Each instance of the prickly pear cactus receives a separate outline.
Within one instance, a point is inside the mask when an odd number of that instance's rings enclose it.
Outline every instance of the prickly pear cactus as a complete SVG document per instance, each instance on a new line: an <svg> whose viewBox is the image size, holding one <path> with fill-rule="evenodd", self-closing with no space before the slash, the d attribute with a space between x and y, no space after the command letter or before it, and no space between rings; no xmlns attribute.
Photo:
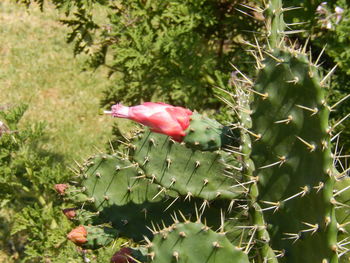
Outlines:
<svg viewBox="0 0 350 263"><path fill-rule="evenodd" d="M207 200L222 199L234 199L247 191L240 185L236 183L242 180L240 171L244 169L242 165L234 156L224 152L197 151L180 144L176 143L165 136L152 133L147 133L141 140L136 143L133 158L145 172L146 177L167 189L173 190L184 196L197 197ZM233 166L236 171L231 171Z"/></svg>
<svg viewBox="0 0 350 263"><path fill-rule="evenodd" d="M259 193L257 201L261 208L271 238L270 245L274 250L280 251L280 256L279 262L338 262L337 231L337 221L335 215L335 203L333 197L333 187L335 179L330 141L332 129L329 125L329 115L331 108L327 105L324 86L325 79L321 79L318 67L312 63L303 50L296 50L286 47L283 41L285 27L283 20L283 9L280 1L271 1L266 12L269 16L270 36L272 46L270 50L264 50L265 56L257 59L259 70L257 79L252 89L253 99L251 106L252 127L249 131L252 139L251 158L255 167L253 174L256 179ZM258 45L257 52L262 52Z"/></svg>
<svg viewBox="0 0 350 263"><path fill-rule="evenodd" d="M156 232L153 241L148 244L150 248L150 254L151 262L157 263L170 262L179 262L183 263L188 262L199 263L206 262L210 263L219 262L226 262L232 258L232 262L243 263L248 262L248 257L245 253L234 246L225 236L225 232L219 233L212 230L207 226L199 222L188 222L180 223L178 222Z"/></svg>
<svg viewBox="0 0 350 263"><path fill-rule="evenodd" d="M208 201L199 200L195 193L190 196L179 196L178 193L158 184L150 178L146 177L144 171L140 169L138 164L125 159L121 159L116 155L101 154L88 159L84 166L82 166L80 176L80 191L76 187L72 188L84 196L84 203L77 202L77 199L73 199L75 206L82 207L77 212L78 223L83 224L87 219L82 217L82 215L89 215L90 223L110 223L122 236L126 236L140 242L146 236L150 236L153 232L149 230L152 224L172 223L173 221L171 214L179 210L187 216L196 216L195 207L201 208L210 226L217 226L220 222L215 222L215 218L220 216L220 210L214 206L205 210L205 206L209 205ZM167 139L164 135L152 135L158 138ZM71 193L68 187L67 194ZM158 216L163 213L163 217ZM227 202L226 207L230 206ZM78 218L79 214L82 218ZM147 132L147 139L149 135Z"/></svg>
<svg viewBox="0 0 350 263"><path fill-rule="evenodd" d="M87 224L84 242L75 242L84 248L95 249L101 246L111 244L111 236L105 233L109 228L101 230L100 226L107 224L120 236L131 238L136 242L156 238L161 228L176 224L178 214L185 219L204 223L192 223L197 230L199 226L209 229L219 229L220 234L212 230L208 232L213 242L223 242L212 251L222 251L218 255L218 259L227 254L238 255L242 262L248 262L247 255L235 248L234 254L230 249L239 244L239 239L241 232L230 225L235 219L224 220L224 213L233 218L240 217L241 210L235 203L239 198L243 198L247 191L239 182L241 174L230 167L241 163L232 155L225 152L204 152L191 149L182 144L175 142L164 135L147 132L135 135L126 148L125 152L129 151L130 156L99 154L88 159L79 169L73 185L66 185L59 193L70 206L79 207L68 217L77 225ZM150 263L152 259L153 247L148 247ZM229 238L224 237L224 230L230 230ZM216 262L217 256L213 256L208 262ZM95 237L98 233L102 234L100 238ZM170 178L177 178L173 183ZM172 159L174 163L166 161Z"/></svg>
<svg viewBox="0 0 350 263"><path fill-rule="evenodd" d="M132 239L141 251L146 251L141 258L129 259L138 262L186 262L293 263L306 262L333 263L349 261L349 224L348 215L350 184L346 177L347 170L337 172L331 143L333 128L329 124L329 113L336 107L327 105L325 84L332 71L323 77L318 65L313 64L306 52L306 47L298 50L286 44L286 35L294 32L287 32L283 17L288 8L283 9L281 0L271 0L266 6L254 11L265 13L269 45L249 44L257 49L253 53L257 60L257 74L254 81L236 69L242 79L236 82L228 93L232 98L233 112L237 113L239 122L226 126L185 109L161 103L146 103L140 107L119 107L112 115L139 121L150 126L152 130L166 135L146 131L135 135L123 144L122 150L114 155L100 154L91 158L79 168L74 186L61 185L56 189L70 206L78 207L75 214L69 214L70 219L78 225L87 225L88 231L77 234L77 245L93 248L109 243L114 236L104 236L100 229L105 226L112 227L118 235ZM115 258L125 257L121 252L117 252ZM95 226L99 227L94 233L90 230ZM95 240L92 246L86 240ZM95 236L101 232L101 239Z"/></svg>
<svg viewBox="0 0 350 263"><path fill-rule="evenodd" d="M191 117L190 125L186 130L186 135L183 140L189 148L198 149L204 151L210 151L217 150L221 148L229 145L233 145L237 144L237 135L228 127L222 125L216 121L203 116L197 113L193 113Z"/></svg>
<svg viewBox="0 0 350 263"><path fill-rule="evenodd" d="M258 201L263 209L267 224L279 225L271 234L271 245L276 249L285 251L285 262L321 262L325 260L332 262L336 259L337 228L332 193L335 178L332 173L333 165L330 149L330 134L331 130L328 125L328 118L330 110L325 100L324 92L316 67L310 64L307 57L299 52L275 49L270 57L262 61L263 68L260 72L254 87L256 92L251 116L253 125L251 130L255 137L252 142L252 151L251 156L256 168L254 175L258 179L259 196ZM319 253L310 253L318 246Z"/></svg>

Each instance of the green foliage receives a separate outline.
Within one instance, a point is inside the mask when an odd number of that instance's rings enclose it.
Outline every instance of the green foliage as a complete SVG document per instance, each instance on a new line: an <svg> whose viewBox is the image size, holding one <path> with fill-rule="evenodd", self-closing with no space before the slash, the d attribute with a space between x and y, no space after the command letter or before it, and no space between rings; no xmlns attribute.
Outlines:
<svg viewBox="0 0 350 263"><path fill-rule="evenodd" d="M46 196L42 196L41 193L49 193L53 183L64 178L68 178L66 174L62 173L62 169L58 165L55 169L51 169L50 164L51 161L49 156L43 156L43 152L40 148L40 143L43 137L44 123L38 123L24 129L18 129L18 123L25 110L25 106L21 106L8 111L2 111L1 115L4 121L4 125L9 128L2 134L0 142L1 148L1 156L0 163L2 168L0 172L1 184L2 188L1 195L2 199L7 199L13 204L30 203L33 198L39 200L40 197L46 199ZM59 173L61 178L57 178Z"/></svg>
<svg viewBox="0 0 350 263"><path fill-rule="evenodd" d="M248 61L249 57L242 50L240 35L248 31L257 31L258 20L248 21L242 23L244 15L234 8L239 7L248 12L249 9L229 1L198 0L186 1L141 1L137 0L129 1L73 1L55 0L55 5L71 16L61 21L72 30L68 37L68 41L75 41L75 54L84 52L90 55L90 65L95 68L103 64L109 68L115 84L105 91L104 105L120 101L130 104L135 104L144 101L157 100L175 104L185 104L192 108L217 108L219 104L218 100L213 96L216 92L213 87L219 71L225 85L228 81L232 70L228 65L233 56L238 60ZM102 19L96 13L108 14Z"/></svg>
<svg viewBox="0 0 350 263"><path fill-rule="evenodd" d="M317 25L314 30L314 38L313 43L318 46L323 47L324 44L327 43L326 53L337 63L344 73L350 75L350 50L349 46L350 38L348 33L350 29L350 7L348 3L344 0L340 0L333 3L329 3L323 6L324 13L318 14ZM343 8L343 13L337 14L335 8Z"/></svg>
<svg viewBox="0 0 350 263"><path fill-rule="evenodd" d="M27 107L25 106L19 106L8 109L2 109L0 113L2 124L2 132L0 136L0 146L1 150L0 159L0 182L1 218L2 226L0 230L4 238L0 244L3 249L8 243L13 243L12 253L17 252L22 262L37 262L37 261L56 257L59 253L56 248L66 245L64 234L68 227L67 221L59 226L57 222L62 220L62 213L60 209L60 203L56 199L56 194L53 189L53 185L61 180L67 180L69 176L67 172L61 167L53 162L47 152L42 151L41 144L44 134L44 125L39 123L23 128L19 128L18 124Z"/></svg>
<svg viewBox="0 0 350 263"><path fill-rule="evenodd" d="M67 257L71 259L78 256L73 253L73 246L67 247L67 242L65 236L66 233L69 229L69 224L62 217L62 213L58 205L54 203L43 207L34 201L31 205L25 206L21 211L16 213L12 218L11 233L12 238L15 237L19 237L23 238L23 243L24 255L20 256L22 262L35 262L54 259L61 254L62 250L70 251L71 256ZM60 223L56 222L59 220Z"/></svg>

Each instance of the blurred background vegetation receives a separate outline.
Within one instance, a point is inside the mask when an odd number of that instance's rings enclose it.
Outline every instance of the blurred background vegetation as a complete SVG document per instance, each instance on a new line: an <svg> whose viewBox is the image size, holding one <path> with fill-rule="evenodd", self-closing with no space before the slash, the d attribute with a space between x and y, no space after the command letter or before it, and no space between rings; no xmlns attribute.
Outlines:
<svg viewBox="0 0 350 263"><path fill-rule="evenodd" d="M65 235L71 226L61 212L62 207L53 189L53 184L64 182L72 178L72 173L67 168L73 165L73 160L80 161L100 149L108 148L110 138L117 138L126 132L127 122L117 122L99 114L100 109L106 109L117 101L129 105L149 101L159 101L182 106L208 114L223 122L234 121L232 111L218 98L226 95L217 87L229 90L237 72L233 65L254 79L256 66L251 44L267 45L263 15L255 10L261 2L257 0L168 0L113 0L22 0L18 1L2 0L0 6L0 113L0 186L3 190L0 194L0 262L88 262L107 262L115 247L103 250L96 254L86 254L65 241ZM324 51L319 61L326 73L339 64L330 84L330 99L333 104L350 92L350 11L348 1L285 0L285 7L300 7L287 12L285 18L290 24L288 40L297 47L303 46L307 41L314 60ZM350 138L349 121L345 121L338 128L343 130L339 144L343 146L343 153L350 153ZM350 112L350 100L342 103L332 115L332 121L336 122Z"/></svg>

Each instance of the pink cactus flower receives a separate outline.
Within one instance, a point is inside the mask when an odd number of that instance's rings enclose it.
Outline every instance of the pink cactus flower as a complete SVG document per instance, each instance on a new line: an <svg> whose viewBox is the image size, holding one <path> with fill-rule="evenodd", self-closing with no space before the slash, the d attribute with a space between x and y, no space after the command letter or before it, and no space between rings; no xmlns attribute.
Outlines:
<svg viewBox="0 0 350 263"><path fill-rule="evenodd" d="M63 195L65 194L65 190L69 187L68 184L56 184L54 187L54 188L58 194Z"/></svg>
<svg viewBox="0 0 350 263"><path fill-rule="evenodd" d="M72 219L76 217L76 212L77 208L65 208L67 209L63 209L62 211L64 214L68 219Z"/></svg>
<svg viewBox="0 0 350 263"><path fill-rule="evenodd" d="M77 245L82 245L87 242L87 231L85 227L83 226L79 226L72 230L67 236L68 239Z"/></svg>
<svg viewBox="0 0 350 263"><path fill-rule="evenodd" d="M123 248L122 248L112 256L111 261L111 263L134 263L135 261L131 259L131 258L127 256L132 254L132 250L129 248L125 247Z"/></svg>
<svg viewBox="0 0 350 263"><path fill-rule="evenodd" d="M185 131L189 125L192 112L188 109L182 107L178 107L162 103L146 102L140 105L131 107L124 106L121 104L117 104L113 106L111 111L107 111L104 113L110 114L114 117L125 118L135 121L151 128L151 131L167 135L171 137L178 142L182 141L183 137L186 135Z"/></svg>

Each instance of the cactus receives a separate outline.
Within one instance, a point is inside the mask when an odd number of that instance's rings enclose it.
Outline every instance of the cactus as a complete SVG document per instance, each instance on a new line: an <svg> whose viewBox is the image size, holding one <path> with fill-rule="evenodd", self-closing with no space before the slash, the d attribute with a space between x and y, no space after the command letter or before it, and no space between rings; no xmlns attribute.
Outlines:
<svg viewBox="0 0 350 263"><path fill-rule="evenodd" d="M142 166L132 160L123 159L116 155L100 154L88 159L81 168L78 177L80 187L66 187L63 198L81 209L74 208L74 216L68 217L78 224L100 224L111 223L120 235L129 237L137 241L141 240L146 236L153 236L149 226L173 222L172 214L179 210L187 216L205 216L209 227L219 227L220 223L216 219L220 214L220 208L230 206L231 200L216 200L209 205L209 199L200 199L199 196L203 195L207 196L211 194L216 197L219 191L212 191L204 190L202 183L204 179L199 179L200 185L197 186L203 191L195 190L195 186L189 185L186 190L186 196L179 195L176 187L169 189L161 185L151 176L146 176L147 170L140 170ZM141 138L137 136L136 146L145 144L145 140L149 139L150 135L147 131ZM164 140L172 144L167 137L163 135L151 134L155 139L163 144ZM236 191L230 191L231 183L225 186L230 190L228 195L223 190L223 196L237 195ZM189 150L184 145L176 145L178 152ZM214 158L215 164L210 165L214 171L219 162ZM77 193L84 196L84 202L76 198ZM137 160L138 155L136 153L133 157ZM193 172L192 176L199 176ZM65 211L72 211L68 207ZM220 164L218 169L223 167ZM163 217L158 216L163 213ZM193 193L189 194L191 189Z"/></svg>
<svg viewBox="0 0 350 263"><path fill-rule="evenodd" d="M115 229L109 227L97 226L83 226L81 225L70 232L66 237L76 244L86 249L96 249L103 246L107 246L109 244L117 237L118 233Z"/></svg>
<svg viewBox="0 0 350 263"><path fill-rule="evenodd" d="M210 263L219 262L226 262L230 258L239 263L244 263L248 262L248 256L243 252L232 245L229 240L225 237L225 233L218 233L209 229L207 226L199 222L187 222L181 223L177 222L172 225L160 230L156 232L153 241L147 245L150 247L150 254L151 262L157 263L168 262L190 262L197 263L206 262Z"/></svg>
<svg viewBox="0 0 350 263"><path fill-rule="evenodd" d="M223 152L196 151L191 148L184 147L183 145L177 144L163 135L146 133L135 145L135 150L133 154L133 158L145 172L145 176L165 188L173 190L181 195L197 197L207 200L219 199L223 198L228 199L233 199L245 192L244 188L236 183L241 180L241 174L238 172L243 169L240 162L230 155ZM233 169L230 167L235 167L236 171L232 172L228 171Z"/></svg>
<svg viewBox="0 0 350 263"><path fill-rule="evenodd" d="M308 262L321 262L325 259L332 262L336 256L337 230L334 209L331 198L334 181L331 152L329 147L330 141L328 122L329 109L325 101L323 89L315 66L310 65L307 57L300 53L281 50L275 50L270 58L265 59L262 63L264 67L260 72L255 85L254 105L252 117L252 133L256 134L256 139L253 140L251 157L256 167L254 174L258 179L259 196L258 201L266 211L264 215L268 224L280 226L272 234L271 242L274 249L285 250L285 257L287 262L300 262L304 260ZM302 253L316 248L320 249L318 253Z"/></svg>
<svg viewBox="0 0 350 263"><path fill-rule="evenodd" d="M329 113L333 108L327 104L324 86L332 71L322 79L319 67L313 64L304 49L296 50L285 43L284 10L280 0L271 0L265 10L269 35L267 48L256 43L257 76L254 82L237 70L244 80L242 85L235 81L233 89L227 92L233 99L233 110L238 113L239 122L226 126L183 108L159 103L148 103L130 108L117 104L109 113L117 117L129 118L150 127L154 133L147 131L137 133L124 144L124 152L112 155L102 154L89 159L78 171L79 182L75 187L64 185L57 187L59 194L72 205L81 207L72 220L79 224L87 223L97 225L109 224L121 235L132 239L137 242L143 240L147 243L138 247L147 250L148 256L141 262L251 262L286 263L303 262L337 263L339 257L344 261L349 250L348 239L349 227L346 210L350 185L345 177L347 170L340 173L336 171L331 150L331 139L333 128L329 126ZM88 215L86 219L77 215ZM180 214L182 221L177 220Z"/></svg>
<svg viewBox="0 0 350 263"><path fill-rule="evenodd" d="M212 151L217 150L226 146L238 144L238 136L228 127L222 125L216 121L203 116L197 113L193 113L189 126L185 131L184 141L188 147L205 151Z"/></svg>
<svg viewBox="0 0 350 263"><path fill-rule="evenodd" d="M350 248L349 238L350 228L349 220L350 214L350 180L348 177L344 177L339 179L335 182L334 189L334 202L336 206L336 216L338 224L338 243L337 245L341 263L345 263L350 261L350 257L348 253Z"/></svg>

